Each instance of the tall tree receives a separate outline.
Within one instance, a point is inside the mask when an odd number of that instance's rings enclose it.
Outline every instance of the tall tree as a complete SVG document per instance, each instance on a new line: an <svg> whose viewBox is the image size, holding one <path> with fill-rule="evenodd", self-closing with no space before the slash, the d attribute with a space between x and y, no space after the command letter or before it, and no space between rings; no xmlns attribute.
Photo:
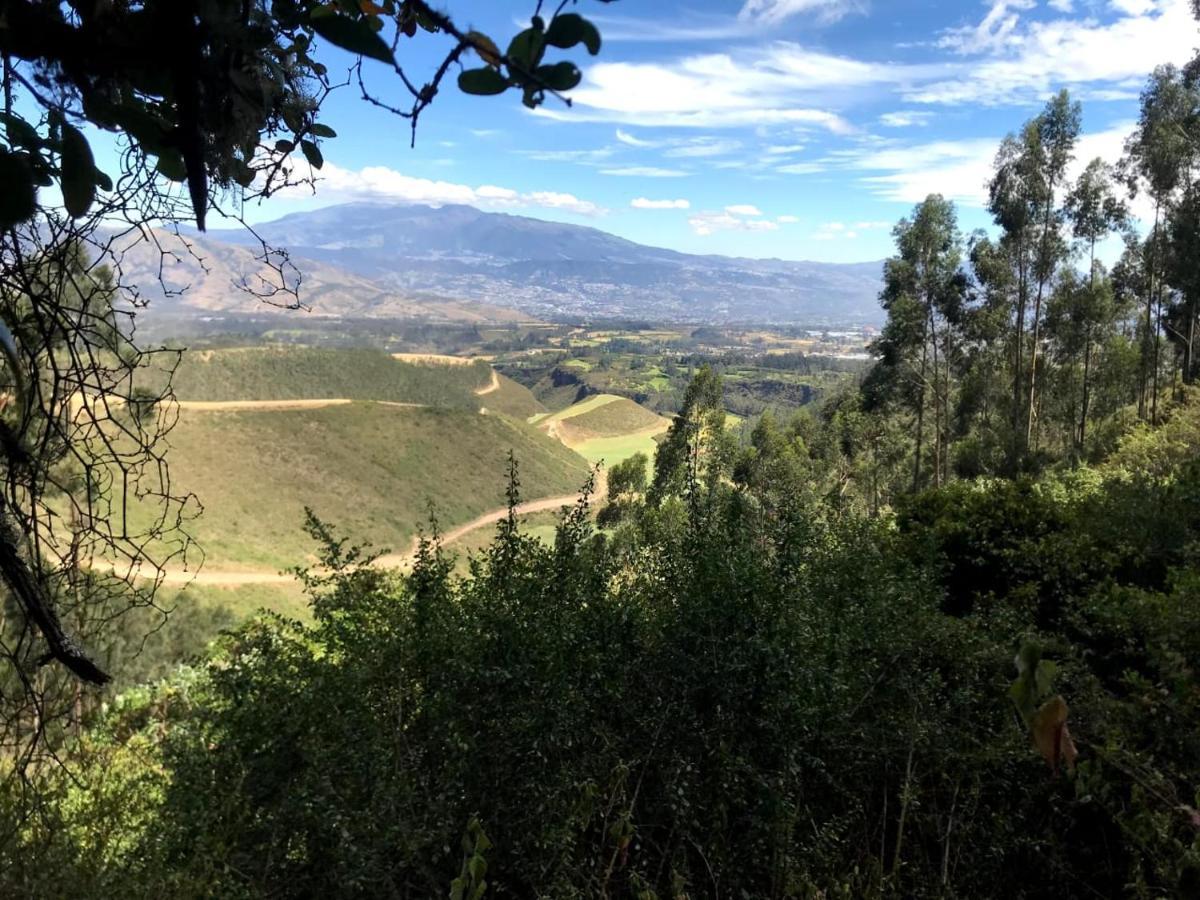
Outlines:
<svg viewBox="0 0 1200 900"><path fill-rule="evenodd" d="M1096 246L1113 232L1128 229L1129 219L1127 206L1117 196L1111 167L1098 157L1092 160L1071 189L1066 199L1065 211L1072 228L1072 236L1085 246L1088 257L1088 296L1084 315L1083 362L1078 428L1075 441L1076 448L1081 451L1085 444L1090 401L1090 381L1095 331L1106 318L1096 257Z"/></svg>
<svg viewBox="0 0 1200 900"><path fill-rule="evenodd" d="M994 176L989 186L989 208L1003 232L1002 242L1011 253L1017 274L1017 294L1014 305L1013 432L1010 466L1014 471L1033 440L1037 413L1037 376L1045 289L1052 281L1066 254L1061 232L1062 213L1057 200L1081 130L1081 108L1064 89L1049 102L1041 114L1024 124L1019 136L1006 138L996 159ZM1026 327L1032 329L1027 376L1023 364ZM1026 323L1032 302L1032 323Z"/></svg>
<svg viewBox="0 0 1200 900"><path fill-rule="evenodd" d="M949 418L951 381L949 353L954 341L951 332L966 284L961 277L962 245L954 204L939 195L930 195L896 226L893 233L898 254L886 262L881 300L889 318L872 350L881 362L866 388L868 395L881 380L888 380L898 388L888 393L914 414L913 491L921 487L928 417L933 419L932 454L929 467L935 484L940 484L949 472Z"/></svg>
<svg viewBox="0 0 1200 900"><path fill-rule="evenodd" d="M1159 323L1164 293L1164 251L1161 230L1163 215L1169 211L1179 189L1185 184L1190 161L1198 154L1187 124L1195 114L1195 92L1173 64L1155 68L1141 96L1141 110L1137 128L1127 142L1124 166L1131 193L1146 189L1154 203L1155 210L1148 262L1149 280L1145 303L1145 315L1138 413L1157 422L1159 367Z"/></svg>

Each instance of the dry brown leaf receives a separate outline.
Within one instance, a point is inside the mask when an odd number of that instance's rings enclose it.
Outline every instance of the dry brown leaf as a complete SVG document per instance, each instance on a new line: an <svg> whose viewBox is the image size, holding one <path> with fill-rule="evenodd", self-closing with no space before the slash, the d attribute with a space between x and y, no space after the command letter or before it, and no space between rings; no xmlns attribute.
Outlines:
<svg viewBox="0 0 1200 900"><path fill-rule="evenodd" d="M1031 721L1031 730L1036 747L1056 774L1060 763L1065 760L1068 770L1073 771L1078 752L1067 725L1069 709L1065 701L1060 695L1056 695L1041 706Z"/></svg>

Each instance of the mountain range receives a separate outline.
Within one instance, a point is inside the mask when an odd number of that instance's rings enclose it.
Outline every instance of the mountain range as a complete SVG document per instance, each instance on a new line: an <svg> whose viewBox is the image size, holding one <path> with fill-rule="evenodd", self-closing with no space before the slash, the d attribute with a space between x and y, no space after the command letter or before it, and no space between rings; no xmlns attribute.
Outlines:
<svg viewBox="0 0 1200 900"><path fill-rule="evenodd" d="M158 286L159 253L148 244L126 254L123 273L155 307L177 313L262 313L261 301L238 285L262 286L261 241L286 251L301 279L300 299L318 315L472 321L522 318L586 320L628 318L666 322L793 324L874 323L882 319L878 299L882 263L839 264L695 255L641 245L593 228L450 205L439 207L353 203L289 215L248 229L222 229L185 237L195 252L171 252L161 270L166 289Z"/></svg>

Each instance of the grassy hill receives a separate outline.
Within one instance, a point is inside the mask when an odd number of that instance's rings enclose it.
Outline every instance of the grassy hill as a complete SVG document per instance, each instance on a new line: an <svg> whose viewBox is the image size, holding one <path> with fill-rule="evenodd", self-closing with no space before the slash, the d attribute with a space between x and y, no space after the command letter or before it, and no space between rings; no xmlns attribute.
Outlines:
<svg viewBox="0 0 1200 900"><path fill-rule="evenodd" d="M614 395L598 394L557 412L532 418L531 423L541 430L558 438L590 462L612 466L641 451L652 459L660 436L669 428L670 421L626 398Z"/></svg>
<svg viewBox="0 0 1200 900"><path fill-rule="evenodd" d="M208 566L252 569L281 568L303 562L313 546L302 530L304 505L352 536L369 536L374 543L398 551L406 550L419 525L427 521L427 503L433 502L442 526L448 529L505 504L506 458L510 448L519 460L523 499L531 500L575 492L588 476L585 461L555 439L511 418L458 409L404 408L362 402L324 408L205 412L185 409L171 437L170 464L174 485L197 495L205 510L190 528L208 555Z"/></svg>
<svg viewBox="0 0 1200 900"><path fill-rule="evenodd" d="M484 360L466 365L426 365L400 361L381 351L283 347L254 347L186 353L174 377L175 393L183 401L283 400L323 398L338 398L413 403L477 410L483 401L474 392L486 388L491 382L491 369ZM530 393L529 404L536 404Z"/></svg>
<svg viewBox="0 0 1200 900"><path fill-rule="evenodd" d="M546 408L536 398L529 389L507 377L497 373L499 387L494 391L477 397L478 402L491 412L498 412L525 420L545 412Z"/></svg>

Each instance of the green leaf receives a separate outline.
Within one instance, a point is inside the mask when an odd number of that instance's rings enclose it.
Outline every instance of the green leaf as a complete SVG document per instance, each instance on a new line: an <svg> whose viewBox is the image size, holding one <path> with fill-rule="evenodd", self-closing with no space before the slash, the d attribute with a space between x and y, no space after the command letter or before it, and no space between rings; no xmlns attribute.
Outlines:
<svg viewBox="0 0 1200 900"><path fill-rule="evenodd" d="M531 70L540 60L544 52L545 42L544 34L534 29L526 29L514 37L510 43L506 53L507 58L518 67L525 70Z"/></svg>
<svg viewBox="0 0 1200 900"><path fill-rule="evenodd" d="M324 161L322 153L316 144L308 140L301 140L300 145L303 153L306 159L314 169L321 169Z"/></svg>
<svg viewBox="0 0 1200 900"><path fill-rule="evenodd" d="M566 49L582 42L592 56L598 54L601 48L601 36L596 26L586 19L576 13L568 13L555 17L545 35L546 43L556 47Z"/></svg>
<svg viewBox="0 0 1200 900"><path fill-rule="evenodd" d="M96 186L94 158L87 140L75 127L64 121L61 127L62 134L61 171L61 185L64 202L68 214L75 218L85 215L94 201Z"/></svg>
<svg viewBox="0 0 1200 900"><path fill-rule="evenodd" d="M564 61L554 65L539 67L536 71L537 77L548 87L556 91L569 91L578 85L582 77L580 70L573 63Z"/></svg>
<svg viewBox="0 0 1200 900"><path fill-rule="evenodd" d="M94 179L96 184L99 189L109 193L113 188L113 183L111 177L101 170L97 168L94 172Z"/></svg>
<svg viewBox="0 0 1200 900"><path fill-rule="evenodd" d="M284 153L290 153L295 149L295 145L292 141L285 139L280 139L275 142L275 150Z"/></svg>
<svg viewBox="0 0 1200 900"><path fill-rule="evenodd" d="M321 37L331 43L347 51L394 65L395 61L390 49L380 35L372 30L365 19L351 19L345 16L330 16L310 17L310 26Z"/></svg>
<svg viewBox="0 0 1200 900"><path fill-rule="evenodd" d="M36 209L36 190L31 169L23 158L0 147L0 185L4 186L0 193L0 228L9 228L32 217Z"/></svg>
<svg viewBox="0 0 1200 900"><path fill-rule="evenodd" d="M336 138L337 134L335 130L326 125L318 123L314 123L311 129L312 134L321 138Z"/></svg>
<svg viewBox="0 0 1200 900"><path fill-rule="evenodd" d="M458 80L459 88L465 93L475 95L496 95L504 92L509 86L507 80L494 69L487 67L461 71Z"/></svg>

